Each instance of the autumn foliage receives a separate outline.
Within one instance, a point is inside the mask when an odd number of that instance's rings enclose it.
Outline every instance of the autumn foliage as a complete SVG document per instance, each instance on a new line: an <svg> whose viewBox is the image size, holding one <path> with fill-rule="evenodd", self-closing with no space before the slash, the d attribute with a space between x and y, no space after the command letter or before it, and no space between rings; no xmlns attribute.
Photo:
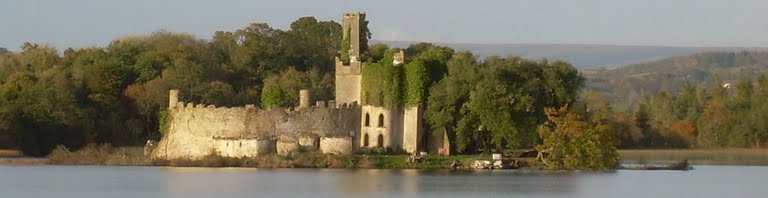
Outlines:
<svg viewBox="0 0 768 198"><path fill-rule="evenodd" d="M546 108L545 111L548 121L539 131L543 143L537 146L537 150L548 154L543 160L546 165L553 169L611 169L617 167L619 162L619 156L616 150L616 141L613 134L606 125L600 122L595 122L585 119L579 114L568 111L567 107L557 108Z"/></svg>

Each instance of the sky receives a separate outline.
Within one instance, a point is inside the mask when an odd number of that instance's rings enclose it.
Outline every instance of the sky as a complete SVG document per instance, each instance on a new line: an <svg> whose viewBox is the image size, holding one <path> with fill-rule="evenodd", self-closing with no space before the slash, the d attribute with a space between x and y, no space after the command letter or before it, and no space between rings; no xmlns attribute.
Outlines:
<svg viewBox="0 0 768 198"><path fill-rule="evenodd" d="M320 20L333 20L339 22L343 12L366 11L373 40L396 41L420 41L450 43L521 44L597 44L620 45L699 46L705 47L728 46L768 47L768 0L497 0L456 1L440 0L392 0L380 1L364 0L219 0L215 1L185 0L0 0L0 47L16 50L25 42L49 44L60 49L70 47L104 46L114 39L125 36L146 35L159 30L190 33L202 39L209 39L215 31L232 31L246 26L250 23L265 22L276 28L285 29L296 19L303 16L314 16Z"/></svg>

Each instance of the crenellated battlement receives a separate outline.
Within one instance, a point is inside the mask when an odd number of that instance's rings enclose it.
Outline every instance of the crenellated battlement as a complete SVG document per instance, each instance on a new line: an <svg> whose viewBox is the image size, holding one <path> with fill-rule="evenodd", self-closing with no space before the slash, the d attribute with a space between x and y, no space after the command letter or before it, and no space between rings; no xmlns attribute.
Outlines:
<svg viewBox="0 0 768 198"><path fill-rule="evenodd" d="M346 17L351 17L363 15L367 14L364 12L357 11L359 12L354 12L344 13L343 16Z"/></svg>
<svg viewBox="0 0 768 198"><path fill-rule="evenodd" d="M190 102L178 101L179 90L170 90L171 93L169 97L169 103L175 105L169 105L169 109L172 110L181 111L194 109L198 110L225 111L243 111L247 110L257 112L261 112L268 111L258 107L253 104L247 104L243 106L231 107L223 107L210 104L197 104ZM288 108L276 107L272 109L282 110L288 113L300 113L304 108L337 110L353 110L362 108L357 102L349 103L339 103L337 104L335 100L327 100L325 101L315 101L314 105L301 106L294 108Z"/></svg>

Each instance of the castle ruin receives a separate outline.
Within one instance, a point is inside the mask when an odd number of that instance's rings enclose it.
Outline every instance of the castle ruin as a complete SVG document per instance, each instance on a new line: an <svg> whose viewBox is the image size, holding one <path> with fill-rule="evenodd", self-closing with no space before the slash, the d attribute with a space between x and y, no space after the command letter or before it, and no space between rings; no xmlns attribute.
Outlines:
<svg viewBox="0 0 768 198"><path fill-rule="evenodd" d="M411 154L424 149L423 106L405 107L385 107L363 104L361 100L362 89L362 70L365 69L361 61L360 34L361 25L365 23L365 12L343 14L344 44L348 43L348 57L335 57L335 100L327 101L317 101L313 104L311 93L305 90L300 91L299 105L293 109L275 108L268 110L257 109L253 104L240 107L218 107L179 101L179 91L171 90L169 94L168 123L163 137L152 152L154 158L168 159L185 158L200 158L211 153L229 157L250 157L268 153L288 154L292 152L309 151L319 151L324 153L349 154L364 148L385 147L403 150ZM393 67L404 63L404 55L402 51L394 56Z"/></svg>

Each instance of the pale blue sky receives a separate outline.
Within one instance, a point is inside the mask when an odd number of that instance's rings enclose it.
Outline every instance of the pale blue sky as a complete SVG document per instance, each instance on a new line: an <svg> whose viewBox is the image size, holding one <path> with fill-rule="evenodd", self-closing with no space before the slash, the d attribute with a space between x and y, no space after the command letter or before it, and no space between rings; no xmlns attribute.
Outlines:
<svg viewBox="0 0 768 198"><path fill-rule="evenodd" d="M275 27L284 29L294 20L302 16L314 16L322 20L339 20L341 13L360 10L367 12L374 40L398 40L467 43L549 43L682 46L753 46L768 47L768 0L528 0L499 0L457 1L435 0L420 1L402 0L373 1L313 0L294 1L282 0L269 1L235 0L204 1L194 0L0 0L0 46L15 50L25 41L47 43L59 48L71 47L102 46L115 38L128 35L143 35L161 29L177 32L188 32L206 40L217 30L235 30L253 22L266 22Z"/></svg>

